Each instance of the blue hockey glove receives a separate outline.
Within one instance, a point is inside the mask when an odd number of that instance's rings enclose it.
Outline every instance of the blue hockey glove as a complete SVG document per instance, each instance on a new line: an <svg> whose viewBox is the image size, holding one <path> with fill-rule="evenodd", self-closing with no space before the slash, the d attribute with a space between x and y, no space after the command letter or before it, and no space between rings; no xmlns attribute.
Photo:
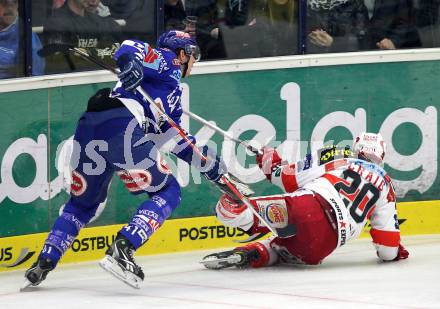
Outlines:
<svg viewBox="0 0 440 309"><path fill-rule="evenodd" d="M130 91L134 89L139 86L144 76L142 64L140 60L136 59L134 55L123 55L119 57L117 62L119 67L121 71L118 75L119 80L121 81L122 85L125 90Z"/></svg>

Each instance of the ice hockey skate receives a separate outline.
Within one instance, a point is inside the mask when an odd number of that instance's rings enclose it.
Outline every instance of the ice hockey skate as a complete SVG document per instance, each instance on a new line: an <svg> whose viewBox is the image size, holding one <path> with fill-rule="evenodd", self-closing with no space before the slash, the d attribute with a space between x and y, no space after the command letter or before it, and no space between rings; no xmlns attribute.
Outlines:
<svg viewBox="0 0 440 309"><path fill-rule="evenodd" d="M259 255L258 250L252 250L248 251L244 250L233 250L216 253L211 254L204 257L200 263L204 265L207 269L216 270L235 266L239 268L245 268L249 266L251 261L258 259Z"/></svg>
<svg viewBox="0 0 440 309"><path fill-rule="evenodd" d="M52 261L49 259L47 259L40 258L26 271L25 276L25 281L22 288L21 287L20 291L25 291L28 287L32 286L36 286L46 279L46 277L49 272L50 271L54 269L54 265Z"/></svg>
<svg viewBox="0 0 440 309"><path fill-rule="evenodd" d="M140 289L142 283L144 278L144 274L140 266L136 265L133 255L135 250L130 242L122 235L118 234L113 244L108 249L105 256L99 263L102 268L110 273L117 278L133 288Z"/></svg>

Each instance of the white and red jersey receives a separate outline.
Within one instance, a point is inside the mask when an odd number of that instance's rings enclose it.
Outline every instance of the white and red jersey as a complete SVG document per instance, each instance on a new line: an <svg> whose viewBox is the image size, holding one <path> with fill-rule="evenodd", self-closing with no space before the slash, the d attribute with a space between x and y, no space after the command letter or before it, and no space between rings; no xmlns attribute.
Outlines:
<svg viewBox="0 0 440 309"><path fill-rule="evenodd" d="M350 149L332 147L320 151L315 155L307 155L305 160L290 164L275 166L269 178L271 182L282 188L286 192L293 192L300 188L304 188L319 194L330 204L336 214L338 237L338 247L344 245L347 241L357 238L369 219L372 226L370 232L377 250L379 257L385 260L390 260L396 257L400 241L400 233L397 218L395 192L390 178L383 168L375 164L352 157Z"/></svg>

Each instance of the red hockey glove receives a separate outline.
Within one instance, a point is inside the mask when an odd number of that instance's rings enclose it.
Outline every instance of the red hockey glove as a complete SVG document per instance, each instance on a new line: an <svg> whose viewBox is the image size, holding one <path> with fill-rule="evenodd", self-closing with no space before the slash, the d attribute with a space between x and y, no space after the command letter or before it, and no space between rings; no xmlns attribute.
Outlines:
<svg viewBox="0 0 440 309"><path fill-rule="evenodd" d="M407 259L409 255L409 252L405 249L403 245L399 244L398 253L397 257L393 260L396 261L403 259Z"/></svg>
<svg viewBox="0 0 440 309"><path fill-rule="evenodd" d="M265 175L271 175L273 168L281 164L282 160L281 158L274 148L264 148L263 147L262 152L261 156L260 154L256 156L256 161L258 165Z"/></svg>
<svg viewBox="0 0 440 309"><path fill-rule="evenodd" d="M219 221L220 221L225 225L231 227L235 227L243 229L245 232L251 229L254 223L254 216L251 211L247 211L247 206L241 203L238 203L226 194L223 194L220 199L217 203L216 208L216 215Z"/></svg>
<svg viewBox="0 0 440 309"><path fill-rule="evenodd" d="M248 208L244 204L240 204L232 198L226 194L223 194L220 198L217 204L216 208L218 215L229 219L234 218L238 216L244 211Z"/></svg>

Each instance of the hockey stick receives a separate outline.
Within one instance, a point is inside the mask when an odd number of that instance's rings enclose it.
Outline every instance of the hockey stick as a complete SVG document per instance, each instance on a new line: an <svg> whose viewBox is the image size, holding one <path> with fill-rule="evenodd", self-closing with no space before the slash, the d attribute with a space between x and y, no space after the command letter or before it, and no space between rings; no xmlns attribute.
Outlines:
<svg viewBox="0 0 440 309"><path fill-rule="evenodd" d="M237 143L241 144L254 154L262 154L262 151L252 146L248 143L238 138L233 137L229 132L225 131L212 123L206 120L190 111L183 110L183 113L189 116L195 120L208 127L219 133L225 137Z"/></svg>
<svg viewBox="0 0 440 309"><path fill-rule="evenodd" d="M242 201L259 220L276 236L282 238L292 237L292 236L296 235L296 228L294 225L290 224L283 228L274 228L266 221L252 205L248 198L241 193L226 175L222 175L220 179L233 193L238 199ZM139 85L135 90L143 97L144 101L162 117L167 121L170 126L174 128L177 132L193 150L205 163L209 160L192 141L188 137L185 131L168 116L154 101L149 94L144 91ZM43 56L59 52L64 53L72 52L80 57L93 63L115 74L120 73L117 69L110 66L90 55L86 52L78 48L63 44L52 44L46 46L39 54Z"/></svg>

